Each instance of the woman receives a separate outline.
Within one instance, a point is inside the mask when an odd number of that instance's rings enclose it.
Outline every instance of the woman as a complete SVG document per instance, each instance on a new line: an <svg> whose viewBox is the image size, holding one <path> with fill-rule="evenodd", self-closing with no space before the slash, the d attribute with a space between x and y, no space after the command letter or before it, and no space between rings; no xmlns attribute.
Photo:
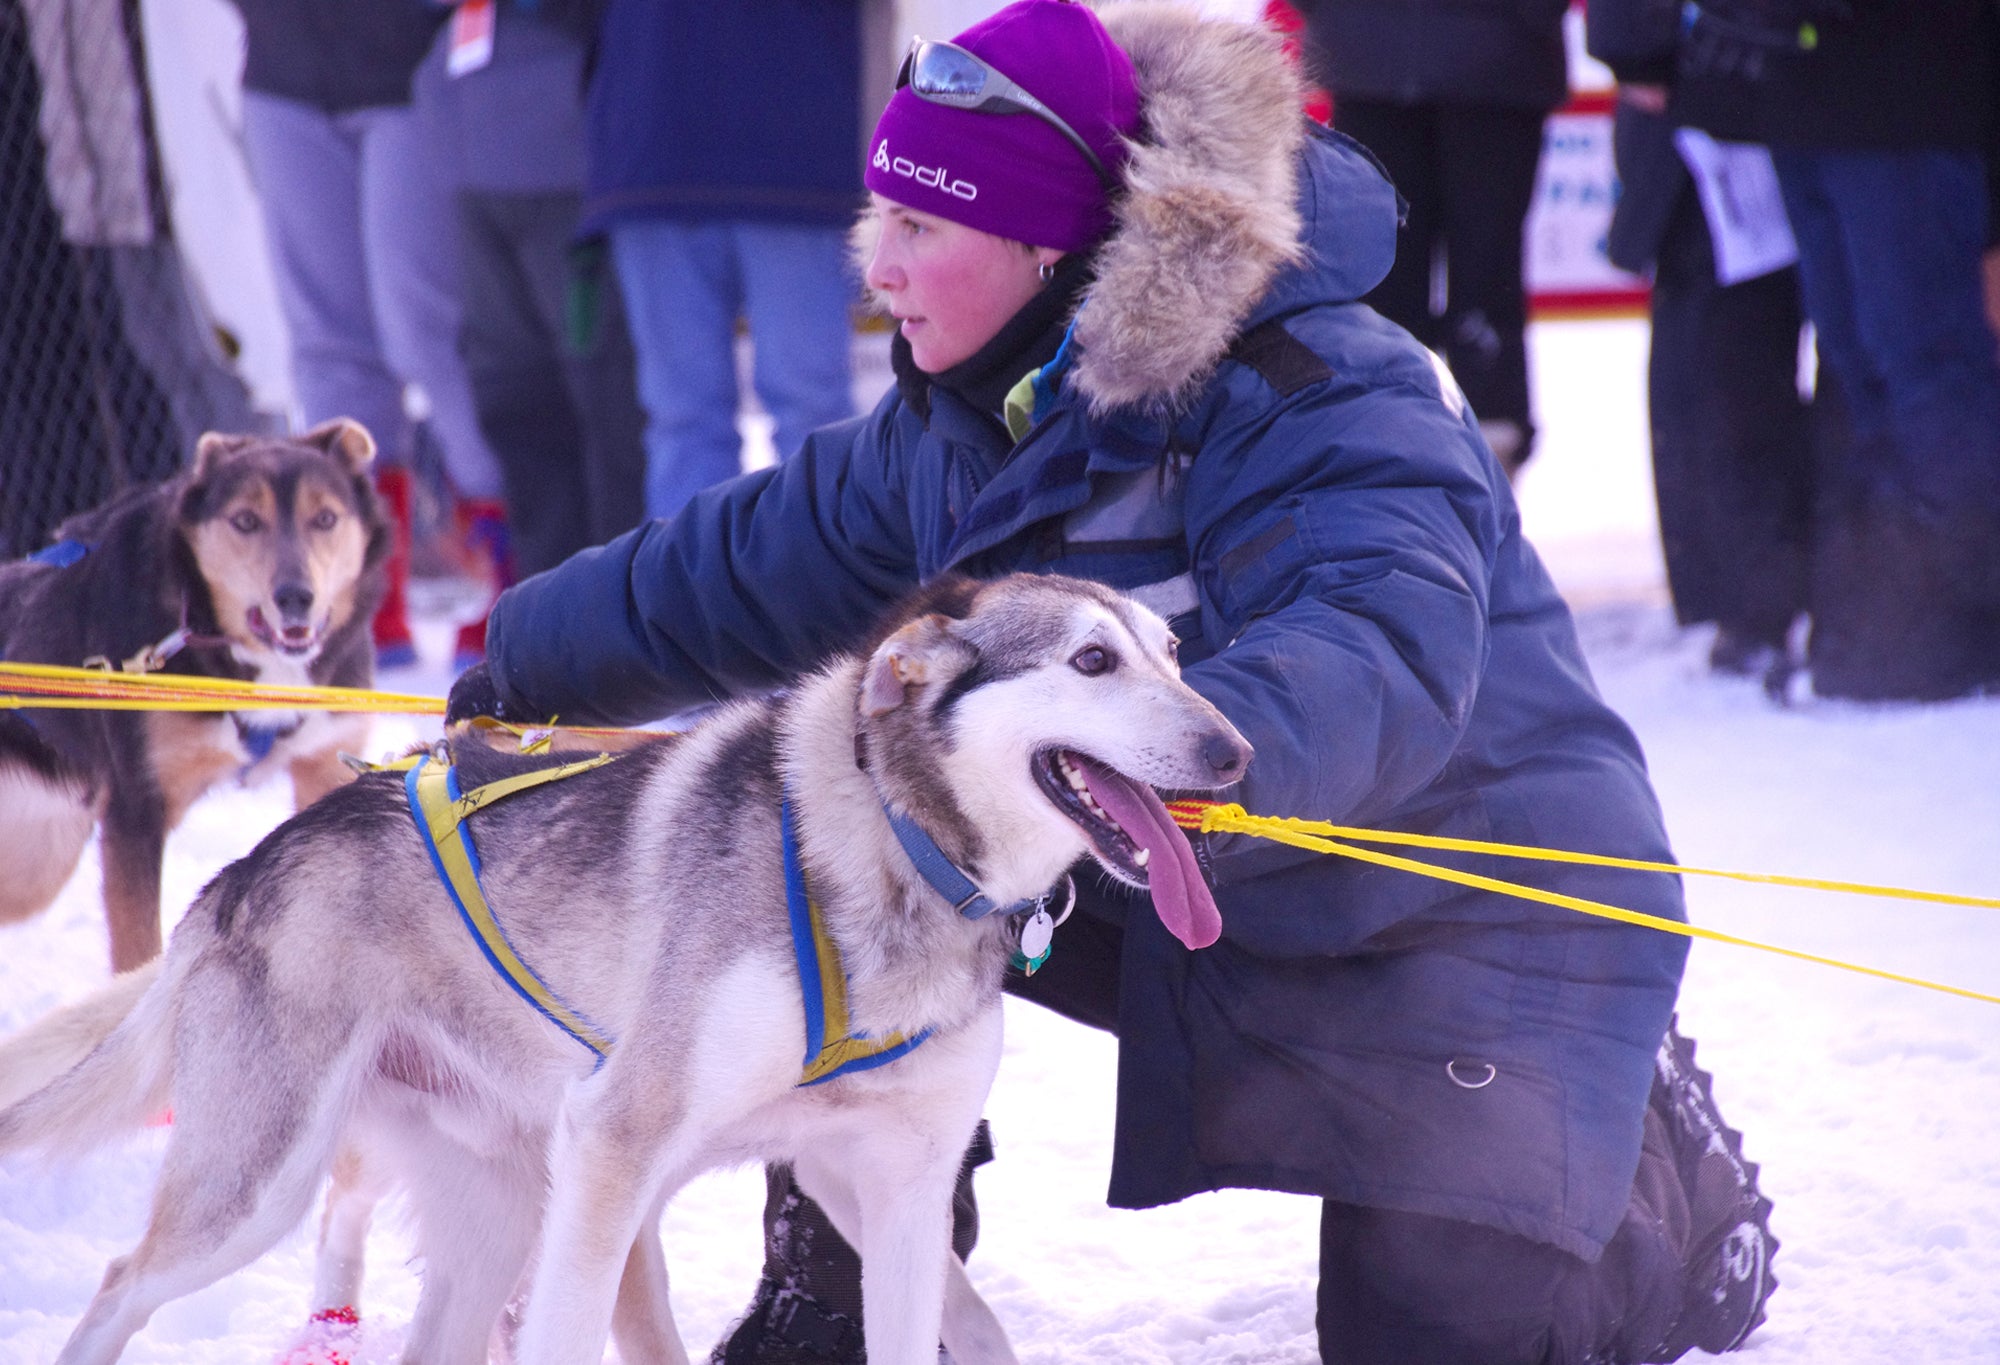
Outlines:
<svg viewBox="0 0 2000 1365"><path fill-rule="evenodd" d="M1395 233L1395 192L1353 143L1306 127L1275 36L1163 5L1093 14L1064 0L1021 0L947 45L917 45L869 146L870 205L857 236L869 286L897 323L897 385L867 417L818 431L794 459L709 492L687 509L513 589L495 611L488 664L455 687L451 714L635 722L732 692L766 687L863 636L875 614L931 575L1036 569L1090 576L1132 593L1173 620L1187 677L1241 728L1260 754L1239 797L1250 810L1663 859L1670 856L1633 737L1594 695L1564 608L1520 532L1505 478L1444 369L1406 334L1356 302L1388 269ZM1142 1208L1225 1186L1283 1189L1324 1198L1319 1332L1328 1361L1671 1359L1690 1345L1733 1346L1759 1318L1769 1280L1721 1280L1723 1237L1740 1229L1759 1268L1769 1239L1749 1173L1672 1141L1682 1125L1715 1121L1698 1076L1654 1084L1684 954L1683 940L1250 840L1217 838L1206 851L1227 928L1216 947L1190 954L1110 888L1091 887L1046 970L1011 987L1122 1039L1111 1203ZM728 1360L857 1359L831 1239L780 1188L766 1285L722 1355ZM1679 917L1672 881L1578 868L1547 874L1546 885Z"/></svg>

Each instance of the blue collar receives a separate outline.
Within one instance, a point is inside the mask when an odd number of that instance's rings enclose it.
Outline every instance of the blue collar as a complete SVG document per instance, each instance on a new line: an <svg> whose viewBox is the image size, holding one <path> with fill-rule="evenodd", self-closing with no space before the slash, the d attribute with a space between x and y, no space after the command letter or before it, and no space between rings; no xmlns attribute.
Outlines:
<svg viewBox="0 0 2000 1365"><path fill-rule="evenodd" d="M926 882L968 920L982 919L998 911L1009 915L1024 911L1036 902L1027 898L999 908L947 857L931 837L906 815L897 814L884 802L884 813L907 855Z"/></svg>
<svg viewBox="0 0 2000 1365"><path fill-rule="evenodd" d="M67 567L86 557L92 547L89 543L67 540L60 540L25 557L30 561L59 568Z"/></svg>

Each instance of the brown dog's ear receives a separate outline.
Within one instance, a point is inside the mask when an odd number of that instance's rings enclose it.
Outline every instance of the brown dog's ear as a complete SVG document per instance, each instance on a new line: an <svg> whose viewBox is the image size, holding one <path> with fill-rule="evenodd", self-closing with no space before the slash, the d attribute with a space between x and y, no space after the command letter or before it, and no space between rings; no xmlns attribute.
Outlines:
<svg viewBox="0 0 2000 1365"><path fill-rule="evenodd" d="M973 648L951 632L949 618L935 613L921 616L900 628L877 648L865 667L858 704L864 717L874 719L905 703L909 688L952 674L975 654Z"/></svg>
<svg viewBox="0 0 2000 1365"><path fill-rule="evenodd" d="M319 424L297 438L303 444L314 446L342 459L352 473L360 474L369 468L377 452L376 442L365 427L353 419L341 417Z"/></svg>
<svg viewBox="0 0 2000 1365"><path fill-rule="evenodd" d="M199 437L196 446L193 467L193 477L197 482L207 477L222 458L253 443L257 438L249 436L207 431Z"/></svg>

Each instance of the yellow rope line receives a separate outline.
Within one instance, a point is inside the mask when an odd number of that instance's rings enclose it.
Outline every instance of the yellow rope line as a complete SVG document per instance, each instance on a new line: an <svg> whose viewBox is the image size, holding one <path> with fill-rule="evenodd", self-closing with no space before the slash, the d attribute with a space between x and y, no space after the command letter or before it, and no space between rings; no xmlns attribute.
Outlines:
<svg viewBox="0 0 2000 1365"><path fill-rule="evenodd" d="M66 666L0 662L0 685L15 689L0 694L0 707L221 712L251 709L303 709L390 714L442 715L445 703L441 698L357 688L271 685L234 679L166 673L117 673Z"/></svg>
<svg viewBox="0 0 2000 1365"><path fill-rule="evenodd" d="M0 708L80 709L215 712L261 709L310 710L357 713L442 716L447 701L426 695L315 685L278 685L209 676L153 672L143 673L0 661L0 686L12 685L20 691L0 691ZM653 731L547 724L524 729L481 717L477 724L497 726L522 739L525 752L546 748L551 733L598 737L664 734Z"/></svg>
<svg viewBox="0 0 2000 1365"><path fill-rule="evenodd" d="M1331 854L1691 938L1735 945L1986 1003L2000 1004L2000 995L1994 995L1784 947L1597 902L1358 847L1307 830L1317 822L1251 815L1235 804L1175 802L1170 808L1178 823L1187 824L1198 809L1198 822L1190 825L1204 832L1244 833L1309 850ZM1674 865L1598 858L1591 855L1560 855L1555 859L1669 872L1694 871ZM1890 888L1869 888L1867 894L1903 895L1921 899L1947 899L1922 893L1899 893ZM1429 836L1397 835L1386 842L1423 843ZM1844 884L1791 880L1785 883L1839 889ZM1955 903L1990 906L1995 902L1972 898L1958 898ZM1521 846L1495 845L1488 851L1504 851L1511 857ZM1442 840L1438 847L1462 846L1470 841ZM1385 837L1375 832L1357 832L1360 837L1376 839Z"/></svg>
<svg viewBox="0 0 2000 1365"><path fill-rule="evenodd" d="M1235 804L1187 800L1168 803L1177 824L1202 831L1245 834L1692 938L1736 945L1987 1003L2000 1004L2000 997L1749 939L1588 900L1353 846L1350 840L1652 872L2000 910L2000 900L1842 881L1715 869L1494 842L1354 828L1294 818L1254 816ZM445 699L367 689L308 686L285 687L229 679L166 673L128 673L50 665L0 662L0 685L11 681L21 692L0 692L0 707L132 710L229 711L252 709L306 709L383 714L442 715ZM560 729L589 734L624 733L616 730L548 726L517 734L538 745L548 730Z"/></svg>
<svg viewBox="0 0 2000 1365"><path fill-rule="evenodd" d="M1902 888L1883 885L1699 867L1504 843L1355 828L1293 818L1250 815L1241 806L1187 800L1167 803L1178 824L1191 828L1278 838L1280 830L1329 838L1486 854L1496 856L1725 879L1751 883L2000 910L2000 899ZM1204 823L1209 820L1228 821L1227 825Z"/></svg>

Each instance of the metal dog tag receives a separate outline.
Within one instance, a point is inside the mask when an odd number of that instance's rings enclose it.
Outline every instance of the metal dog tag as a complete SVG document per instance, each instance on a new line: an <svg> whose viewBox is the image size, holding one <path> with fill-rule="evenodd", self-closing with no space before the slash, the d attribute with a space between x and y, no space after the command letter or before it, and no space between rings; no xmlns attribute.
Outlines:
<svg viewBox="0 0 2000 1365"><path fill-rule="evenodd" d="M1022 927L1019 952L1028 962L1026 970L1030 975L1043 964L1050 950L1055 924L1045 907L1039 907Z"/></svg>

